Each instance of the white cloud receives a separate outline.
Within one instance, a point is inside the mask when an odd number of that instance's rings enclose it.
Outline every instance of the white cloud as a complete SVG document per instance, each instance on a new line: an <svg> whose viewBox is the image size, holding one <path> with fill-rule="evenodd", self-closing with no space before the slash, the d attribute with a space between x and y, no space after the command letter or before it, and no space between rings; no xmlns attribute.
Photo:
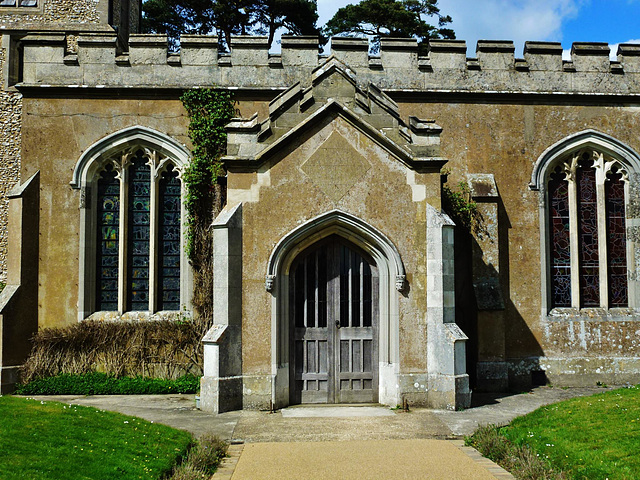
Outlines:
<svg viewBox="0 0 640 480"><path fill-rule="evenodd" d="M565 20L576 16L580 5L586 0L441 0L439 3L442 13L451 15L453 19L452 26L458 38L466 40L470 55L474 54L477 40L484 39L513 40L516 45L516 55L521 56L524 42L528 40L545 41L562 41L562 24Z"/></svg>
<svg viewBox="0 0 640 480"><path fill-rule="evenodd" d="M520 57L526 40L549 41L562 41L562 22L577 15L580 5L591 0L439 0L439 6L442 14L452 16L453 20L452 27L456 33L457 38L466 40L470 56L474 56L477 41L481 39L514 40L516 46L516 55ZM339 8L351 3L357 3L358 0L318 0L319 25L327 22Z"/></svg>
<svg viewBox="0 0 640 480"><path fill-rule="evenodd" d="M617 60L617 53L618 47L620 44L618 43L616 44L611 44L609 45L610 49L610 59L613 60ZM620 43L625 43L640 44L640 39L632 39Z"/></svg>
<svg viewBox="0 0 640 480"><path fill-rule="evenodd" d="M610 52L609 56L610 60L617 60L617 55L618 47L620 43L616 43L617 44L609 44ZM571 53L571 49L563 49L563 60L572 60ZM630 39L621 43L630 44L640 44L640 39Z"/></svg>

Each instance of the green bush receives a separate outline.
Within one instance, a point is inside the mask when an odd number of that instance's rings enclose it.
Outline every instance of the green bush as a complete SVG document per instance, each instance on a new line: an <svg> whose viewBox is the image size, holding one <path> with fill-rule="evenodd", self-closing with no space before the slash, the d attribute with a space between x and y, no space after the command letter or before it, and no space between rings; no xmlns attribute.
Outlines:
<svg viewBox="0 0 640 480"><path fill-rule="evenodd" d="M97 372L76 375L72 374L62 374L57 376L38 379L23 385L18 386L17 393L25 395L59 395L63 394L84 395L112 395L145 394L194 393L199 390L199 377L192 375L186 375L173 380L139 377L118 377Z"/></svg>

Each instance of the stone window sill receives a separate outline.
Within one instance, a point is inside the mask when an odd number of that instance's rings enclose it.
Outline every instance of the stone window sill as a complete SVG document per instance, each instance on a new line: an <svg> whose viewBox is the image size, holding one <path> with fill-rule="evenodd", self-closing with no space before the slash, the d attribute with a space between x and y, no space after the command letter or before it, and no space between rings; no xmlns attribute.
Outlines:
<svg viewBox="0 0 640 480"><path fill-rule="evenodd" d="M640 310L632 308L612 308L608 309L602 308L583 308L579 309L575 308L559 307L552 309L547 316L547 319L551 321L560 321L564 320L571 321L583 320L594 321L640 321Z"/></svg>

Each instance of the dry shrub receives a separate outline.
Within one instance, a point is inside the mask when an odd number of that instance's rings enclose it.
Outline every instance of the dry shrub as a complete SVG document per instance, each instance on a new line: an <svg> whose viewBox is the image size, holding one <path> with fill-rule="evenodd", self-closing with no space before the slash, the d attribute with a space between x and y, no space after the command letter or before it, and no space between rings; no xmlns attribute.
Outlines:
<svg viewBox="0 0 640 480"><path fill-rule="evenodd" d="M176 467L171 475L170 480L199 480L209 478L210 476L188 464L183 464Z"/></svg>
<svg viewBox="0 0 640 480"><path fill-rule="evenodd" d="M210 434L206 434L199 438L196 446L190 450L187 459L187 463L198 470L209 474L213 474L217 468L220 462L226 455L228 445L217 436Z"/></svg>
<svg viewBox="0 0 640 480"><path fill-rule="evenodd" d="M82 374L96 371L118 376L139 376L159 378L174 379L186 374L202 375L203 355L202 338L207 331L208 325L206 321L186 319L177 321L165 320L142 322L105 322L88 320L67 327L43 329L34 336L32 352L22 368L22 382L27 383L36 379L54 376L64 373L73 374Z"/></svg>
<svg viewBox="0 0 640 480"><path fill-rule="evenodd" d="M186 457L183 457L182 463L174 468L168 480L195 480L204 478L208 479L214 474L223 458L227 455L228 444L216 436L209 434L205 434L198 439L196 443L192 445Z"/></svg>
<svg viewBox="0 0 640 480"><path fill-rule="evenodd" d="M492 460L513 474L516 479L521 480L563 480L567 478L563 472L559 472L538 456L526 445L518 446L499 433L499 427L492 425L486 425L478 428L472 437L467 437L467 443L475 448L484 456Z"/></svg>

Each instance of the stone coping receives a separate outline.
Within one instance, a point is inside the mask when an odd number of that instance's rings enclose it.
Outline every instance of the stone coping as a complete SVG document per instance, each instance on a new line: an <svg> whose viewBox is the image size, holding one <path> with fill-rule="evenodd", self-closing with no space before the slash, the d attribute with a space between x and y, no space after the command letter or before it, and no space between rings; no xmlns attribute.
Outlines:
<svg viewBox="0 0 640 480"><path fill-rule="evenodd" d="M103 32L85 32L79 36L77 56L70 61L66 52L67 36L62 32L29 33L20 40L24 48L23 84L31 86L82 86L100 88L143 85L149 88L190 88L194 86L251 89L279 88L293 85L296 81L307 82L311 72L326 61L319 53L318 39L313 37L286 37L282 43L282 52L277 55L270 54L265 37L232 37L230 53L220 53L217 48L217 37L186 35L180 52L169 52L167 37L160 35L131 35L127 51L116 54L116 35ZM467 58L466 43L460 40L431 40L427 56L419 56L416 39L385 39L381 43L379 56L371 57L364 39L338 37L333 39L331 55L343 62L353 71L361 83L372 83L385 90L461 92L527 92L608 94L632 95L640 93L640 44L620 44L616 61L609 60L609 46L602 43L575 42L571 51L572 61L563 61L561 45L551 42L526 42L522 58L516 58L514 42L501 40L479 40L476 49L477 58Z"/></svg>

